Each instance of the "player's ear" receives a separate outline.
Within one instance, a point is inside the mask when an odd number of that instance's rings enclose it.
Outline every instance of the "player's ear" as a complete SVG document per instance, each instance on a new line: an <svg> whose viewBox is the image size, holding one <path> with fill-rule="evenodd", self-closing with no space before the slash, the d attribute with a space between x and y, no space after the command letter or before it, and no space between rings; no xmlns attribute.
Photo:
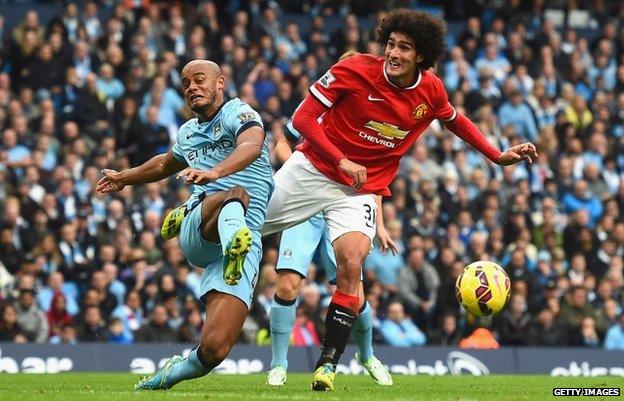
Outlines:
<svg viewBox="0 0 624 401"><path fill-rule="evenodd" d="M415 60L418 63L422 63L424 59L421 55L417 54Z"/></svg>
<svg viewBox="0 0 624 401"><path fill-rule="evenodd" d="M223 75L219 75L216 80L216 88L217 90L221 90L224 89L225 85L225 78Z"/></svg>

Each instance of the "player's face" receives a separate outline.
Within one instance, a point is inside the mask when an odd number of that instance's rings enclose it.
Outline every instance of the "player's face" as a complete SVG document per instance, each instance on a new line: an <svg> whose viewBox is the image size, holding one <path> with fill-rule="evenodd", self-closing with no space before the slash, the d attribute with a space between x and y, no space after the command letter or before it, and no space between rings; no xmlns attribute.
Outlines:
<svg viewBox="0 0 624 401"><path fill-rule="evenodd" d="M393 32L390 35L385 48L385 58L386 60L384 68L389 79L397 85L402 87L411 85L415 78L418 64L423 58L417 54L413 40L403 33Z"/></svg>
<svg viewBox="0 0 624 401"><path fill-rule="evenodd" d="M199 114L202 114L213 108L217 99L218 90L220 83L222 89L223 76L215 76L209 71L193 68L183 71L182 84L185 100L190 109Z"/></svg>

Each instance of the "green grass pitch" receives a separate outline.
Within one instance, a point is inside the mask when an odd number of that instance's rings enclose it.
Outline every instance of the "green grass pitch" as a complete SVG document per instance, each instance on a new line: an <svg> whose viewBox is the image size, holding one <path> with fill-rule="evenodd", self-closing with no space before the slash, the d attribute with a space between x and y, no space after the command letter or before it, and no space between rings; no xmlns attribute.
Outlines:
<svg viewBox="0 0 624 401"><path fill-rule="evenodd" d="M503 401L556 399L552 396L552 387L618 387L623 384L622 378L612 377L582 378L567 378L543 376L446 376L442 377L420 376L394 376L395 385L391 387L376 386L367 376L349 376L339 375L336 379L336 391L327 393L315 393L309 390L311 374L289 374L287 385L281 388L270 388L265 383L265 375L209 375L203 378L179 384L171 390L152 392L135 392L131 389L140 377L131 374L91 373L68 373L54 375L0 374L0 400L13 401L37 401L112 400L116 401L133 400L294 400L332 400L383 401L387 400L486 401L490 400ZM581 397L586 400L606 399L619 400L623 397ZM578 399L575 397L564 397L563 399Z"/></svg>

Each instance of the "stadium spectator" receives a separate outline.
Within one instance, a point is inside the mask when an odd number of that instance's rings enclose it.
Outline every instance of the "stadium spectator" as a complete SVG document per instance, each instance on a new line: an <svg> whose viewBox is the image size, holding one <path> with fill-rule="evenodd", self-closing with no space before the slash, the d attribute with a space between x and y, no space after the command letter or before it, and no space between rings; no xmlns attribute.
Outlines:
<svg viewBox="0 0 624 401"><path fill-rule="evenodd" d="M108 287L108 291L115 297L117 306L122 305L125 297L126 292L126 288L124 284L118 279L118 269L117 265L111 262L108 262L102 265L102 271L104 274Z"/></svg>
<svg viewBox="0 0 624 401"><path fill-rule="evenodd" d="M78 325L76 338L81 342L100 342L105 340L104 336L105 334L105 326L99 307L96 305L85 305L82 320ZM97 297L95 302L97 304Z"/></svg>
<svg viewBox="0 0 624 401"><path fill-rule="evenodd" d="M49 342L54 345L63 344L70 345L74 345L78 343L76 326L71 322L66 322L68 323L61 324L59 328L59 334L56 335L50 338Z"/></svg>
<svg viewBox="0 0 624 401"><path fill-rule="evenodd" d="M35 295L33 290L29 288L21 288L19 291L19 295L18 300L14 303L14 307L17 318L17 322L23 331L25 337L30 341L38 343L44 343L48 338L49 328L48 321L45 315L38 307L35 302Z"/></svg>
<svg viewBox="0 0 624 401"><path fill-rule="evenodd" d="M525 333L530 319L530 315L527 311L527 300L523 294L513 294L510 300L510 306L497 318L498 322L499 342L502 345L525 345L526 343Z"/></svg>
<svg viewBox="0 0 624 401"><path fill-rule="evenodd" d="M121 320L117 318L111 318L107 325L107 329L105 335L106 340L108 343L121 344L131 344L133 341L133 339L124 333L123 326Z"/></svg>
<svg viewBox="0 0 624 401"><path fill-rule="evenodd" d="M624 313L620 313L619 323L610 327L607 332L606 337L604 343L605 348L609 350L624 350Z"/></svg>
<svg viewBox="0 0 624 401"><path fill-rule="evenodd" d="M196 343L200 337L203 324L203 321L199 310L196 306L194 308L186 310L185 315L184 321L180 327L178 331L178 335L181 342Z"/></svg>
<svg viewBox="0 0 624 401"><path fill-rule="evenodd" d="M90 283L90 288L96 291L99 301L99 307L104 319L108 319L112 312L118 304L116 296L111 293L109 289L110 287L110 283L107 279L106 273L100 270L92 271Z"/></svg>
<svg viewBox="0 0 624 401"><path fill-rule="evenodd" d="M569 332L570 340L570 345L594 345L598 334L595 332L604 333L605 329L603 319L596 310L592 307L587 298L587 288L577 285L571 288L569 292L567 302L562 306L561 315L561 320Z"/></svg>
<svg viewBox="0 0 624 401"><path fill-rule="evenodd" d="M436 304L437 290L440 284L440 278L434 267L429 264L425 259L423 249L417 248L411 250L407 259L407 265L399 271L398 280L398 287L397 298L405 307L407 314L413 317L427 315L431 314L435 310Z"/></svg>
<svg viewBox="0 0 624 401"><path fill-rule="evenodd" d="M510 101L504 102L501 106L498 112L501 126L512 125L516 134L523 138L534 141L538 139L538 131L533 114L529 106L523 102L522 94L519 90L515 89L510 93Z"/></svg>
<svg viewBox="0 0 624 401"><path fill-rule="evenodd" d="M380 330L384 340L389 345L402 347L417 346L425 345L427 341L425 335L405 313L402 303L394 302L388 306L386 314L387 318L381 323Z"/></svg>
<svg viewBox="0 0 624 401"><path fill-rule="evenodd" d="M153 307L150 319L134 333L134 342L169 342L169 343L178 341L178 335L176 331L168 325L168 318L166 308L162 305L158 304Z"/></svg>
<svg viewBox="0 0 624 401"><path fill-rule="evenodd" d="M584 317L581 322L580 333L580 345L587 347L599 347L601 340L596 330L596 324L593 318L589 317Z"/></svg>
<svg viewBox="0 0 624 401"><path fill-rule="evenodd" d="M27 337L26 333L21 327L17 320L17 312L14 306L10 304L5 304L0 310L0 341L20 343L26 343L30 340Z"/></svg>
<svg viewBox="0 0 624 401"><path fill-rule="evenodd" d="M398 290L397 284L398 278L398 273L404 266L404 261L402 253L406 250L401 239L402 235L402 223L398 220L392 220L386 224L390 238L395 242L400 252L396 254L389 252L383 253L380 248L379 244L376 243L371 253L366 259L363 266L365 277L371 281L378 281L390 295L394 295Z"/></svg>
<svg viewBox="0 0 624 401"><path fill-rule="evenodd" d="M575 182L571 191L564 193L562 200L566 213L571 214L580 209L584 209L588 211L590 220L589 221L590 228L591 227L595 226L603 212L603 206L601 200L595 195L588 190L586 181L581 179Z"/></svg>
<svg viewBox="0 0 624 401"><path fill-rule="evenodd" d="M457 317L452 313L445 313L441 318L441 323L439 329L431 333L428 342L429 345L452 346L457 346L461 339L460 330L457 326Z"/></svg>
<svg viewBox="0 0 624 401"><path fill-rule="evenodd" d="M73 322L72 316L67 312L66 306L67 302L65 297L62 293L58 292L53 297L51 302L51 306L50 310L46 313L49 329L49 336L52 337L60 333L60 327L68 323Z"/></svg>
<svg viewBox="0 0 624 401"><path fill-rule="evenodd" d="M300 306L296 311L296 317L295 324L292 331L292 345L297 346L316 346L320 345L319 335L316 331L314 322L311 319L310 314L305 307Z"/></svg>
<svg viewBox="0 0 624 401"><path fill-rule="evenodd" d="M534 346L564 346L568 344L568 338L566 330L555 317L555 315L551 309L547 307L543 307L536 315L535 319L528 324L526 332L526 344Z"/></svg>
<svg viewBox="0 0 624 401"><path fill-rule="evenodd" d="M111 104L116 100L123 96L125 89L122 83L119 79L114 76L114 72L113 67L109 64L103 64L100 68L99 77L97 80L97 88L104 97L106 101L114 101L109 104Z"/></svg>
<svg viewBox="0 0 624 401"><path fill-rule="evenodd" d="M122 305L118 305L116 309L111 314L112 317L117 318L121 321L123 327L124 335L129 338L133 339L134 333L142 326L144 318L144 313L141 304L141 295L135 290L130 290L125 297L125 303Z"/></svg>

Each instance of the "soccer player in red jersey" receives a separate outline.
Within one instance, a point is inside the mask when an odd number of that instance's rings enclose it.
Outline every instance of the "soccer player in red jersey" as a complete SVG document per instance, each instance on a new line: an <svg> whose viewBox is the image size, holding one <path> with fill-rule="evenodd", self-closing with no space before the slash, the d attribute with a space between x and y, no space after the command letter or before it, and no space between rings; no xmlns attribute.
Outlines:
<svg viewBox="0 0 624 401"><path fill-rule="evenodd" d="M322 211L327 224L337 260L337 288L331 300L326 319L326 334L311 386L315 390L332 390L335 370L363 301L358 294L362 262L370 250L375 233L376 195L390 196L389 187L399 168L399 161L434 119L438 119L453 133L474 147L496 164L506 166L525 160L531 163L538 153L532 143L519 144L503 152L490 145L474 124L451 105L442 81L430 70L445 50L443 22L427 14L401 8L392 12L377 27L378 40L385 49L383 57L363 54L353 56L338 62L310 88L310 93L293 115L293 126L305 138L304 142L275 176L276 188L270 201L263 233L281 231Z"/></svg>

